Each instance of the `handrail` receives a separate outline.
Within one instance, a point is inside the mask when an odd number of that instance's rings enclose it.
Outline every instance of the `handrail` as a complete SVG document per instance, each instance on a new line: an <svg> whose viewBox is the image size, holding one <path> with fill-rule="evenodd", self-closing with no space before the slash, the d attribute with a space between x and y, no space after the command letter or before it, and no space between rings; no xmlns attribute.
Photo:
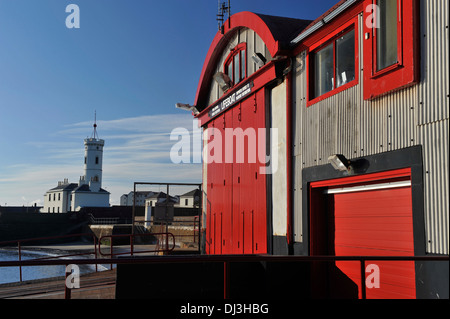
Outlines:
<svg viewBox="0 0 450 319"><path fill-rule="evenodd" d="M12 247L8 244L16 244L18 251L18 257L19 261L22 261L22 253L23 243L28 242L58 239L61 239L73 237L92 237L93 241L93 247L94 251L92 252L74 253L56 256L48 256L44 257L34 258L31 260L39 260L61 258L89 255L94 255L97 259L97 246L96 241L97 239L95 235L91 233L80 233L76 234L72 234L57 236L52 236L32 238L16 240L4 241L0 242L0 246L7 247ZM22 267L23 266L19 265L19 279L22 283ZM95 271L98 271L96 263Z"/></svg>
<svg viewBox="0 0 450 319"><path fill-rule="evenodd" d="M385 260L398 261L449 261L449 256L310 256L288 255L167 255L162 258L158 256L133 257L113 258L81 259L72 259L69 261L73 264L87 265L92 264L109 264L107 263L120 264L149 263L191 262L193 263L202 262L293 262L324 261L364 261L377 260L381 261ZM25 266L42 266L63 265L67 264L67 260L41 260L31 259L33 260L13 261L0 261L0 267L9 267L22 265Z"/></svg>
<svg viewBox="0 0 450 319"><path fill-rule="evenodd" d="M106 235L99 238L98 243L98 251L100 255L105 256L112 256L110 257L121 255L130 255L132 256L137 253L148 253L152 252L156 253L161 252L169 252L174 250L175 246L175 237L172 233L164 232L159 233L134 234L126 234ZM156 249L135 251L134 248L135 244L134 243L134 238L139 236L140 237L152 236L152 237L156 236L157 238ZM114 239L121 238L126 238L128 237L130 241L130 251L123 252L119 253L113 253L113 243ZM110 238L110 253L102 253L101 249L101 245L102 241L107 238ZM159 244L160 240L157 236L165 236L166 236L165 245L166 249L161 249ZM172 245L169 250L168 238L170 235L172 238Z"/></svg>
<svg viewBox="0 0 450 319"><path fill-rule="evenodd" d="M89 259L73 259L69 261L73 264L81 265L90 264L137 264L166 263L172 263L187 262L191 263L208 262L223 263L224 269L224 300L229 297L229 286L231 282L230 277L229 265L233 262L300 262L323 261L331 262L340 261L359 261L362 265L367 261L382 261L386 260L395 261L449 261L449 256L352 256L308 256L286 255L191 255L187 256L175 255L168 255L163 257L157 256L135 257L137 256L119 258ZM57 260L42 259L38 260L10 261L0 261L0 267L23 266L41 266L66 265L68 261L62 260ZM363 266L361 268L361 278L363 283L362 298L366 298L365 290L366 288L363 278L365 278L365 270Z"/></svg>

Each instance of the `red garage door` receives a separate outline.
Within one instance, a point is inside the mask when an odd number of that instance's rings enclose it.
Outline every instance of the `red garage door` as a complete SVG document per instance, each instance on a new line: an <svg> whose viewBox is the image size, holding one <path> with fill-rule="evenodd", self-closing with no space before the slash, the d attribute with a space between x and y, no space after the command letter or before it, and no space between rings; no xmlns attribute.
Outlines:
<svg viewBox="0 0 450 319"><path fill-rule="evenodd" d="M312 182L310 186L310 255L362 256L414 256L414 245L411 182L411 168L397 170ZM415 280L415 265L413 261L367 261L365 279L366 285L366 298L403 299L416 297ZM350 298L362 297L361 276L361 266L359 261L340 261L328 269L328 295L333 297ZM379 287L371 287L375 282L377 270L379 270ZM318 273L324 277L322 270L318 269Z"/></svg>
<svg viewBox="0 0 450 319"><path fill-rule="evenodd" d="M411 187L401 187L402 183L392 184L395 188L390 188L389 184L383 183L378 190L376 185L370 185L373 190L361 191L352 191L356 188L342 189L336 193L328 195L334 197L334 248L336 256L414 256ZM365 265L374 264L379 268L379 287L366 288L366 298L415 298L415 270L413 261L370 261ZM340 261L335 265L358 286L359 297L361 298L361 275L359 262Z"/></svg>

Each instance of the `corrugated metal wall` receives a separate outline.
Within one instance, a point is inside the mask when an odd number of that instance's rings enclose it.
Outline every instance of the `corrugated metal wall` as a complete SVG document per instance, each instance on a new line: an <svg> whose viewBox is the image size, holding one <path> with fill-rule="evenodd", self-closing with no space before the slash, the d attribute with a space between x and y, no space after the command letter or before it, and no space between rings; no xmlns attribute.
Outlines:
<svg viewBox="0 0 450 319"><path fill-rule="evenodd" d="M448 254L449 233L448 146L449 85L448 62L448 0L427 0L421 1L421 79L419 84L371 101L363 101L362 32L359 32L359 84L306 108L306 76L303 53L297 56L294 75L294 156L294 240L302 243L302 221L301 170L306 167L327 164L328 155L340 153L350 159L422 144L424 157L424 188L427 252L432 253ZM361 30L363 20L361 15L359 25Z"/></svg>
<svg viewBox="0 0 450 319"><path fill-rule="evenodd" d="M428 0L421 2L421 54L422 60L421 81L418 87L419 103L416 113L418 122L417 133L418 143L423 145L424 151L424 181L427 245L427 251L432 253L449 254L449 248L449 162L448 136L449 132L449 30L449 4L447 0Z"/></svg>

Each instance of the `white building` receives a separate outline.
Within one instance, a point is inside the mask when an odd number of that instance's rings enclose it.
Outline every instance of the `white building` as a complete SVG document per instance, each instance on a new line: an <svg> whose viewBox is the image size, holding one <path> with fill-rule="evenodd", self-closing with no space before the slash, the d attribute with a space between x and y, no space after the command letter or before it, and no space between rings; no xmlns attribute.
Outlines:
<svg viewBox="0 0 450 319"><path fill-rule="evenodd" d="M83 207L109 207L109 199L110 193L101 188L102 180L102 168L104 140L98 138L96 130L97 126L95 122L93 136L84 140L85 151L84 164L84 175L81 176L78 183L69 183L67 178L63 182L58 182L58 186L47 191L44 197L44 206L40 211L44 213L65 213L69 211L78 211Z"/></svg>
<svg viewBox="0 0 450 319"><path fill-rule="evenodd" d="M146 198L153 195L155 193L151 191L138 191L136 193L135 205L138 206L144 206ZM120 205L123 206L133 206L134 199L134 195L135 193L132 191L127 194L123 194L120 198Z"/></svg>
<svg viewBox="0 0 450 319"><path fill-rule="evenodd" d="M44 206L41 210L41 212L50 213L63 213L67 212L71 210L71 205L72 191L79 186L75 183L69 183L67 179L63 181L58 182L58 186L49 190L46 194L44 198Z"/></svg>
<svg viewBox="0 0 450 319"><path fill-rule="evenodd" d="M180 195L178 204L175 205L175 207L192 208L198 208L200 203L201 193L200 189L194 189L182 195Z"/></svg>

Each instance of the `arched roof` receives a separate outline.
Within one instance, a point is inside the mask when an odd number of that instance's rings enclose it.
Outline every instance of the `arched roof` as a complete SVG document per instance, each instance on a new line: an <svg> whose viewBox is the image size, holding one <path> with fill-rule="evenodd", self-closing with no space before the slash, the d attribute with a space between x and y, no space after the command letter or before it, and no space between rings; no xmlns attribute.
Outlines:
<svg viewBox="0 0 450 319"><path fill-rule="evenodd" d="M309 20L304 20L272 16L248 12L240 12L230 17L224 24L224 33L218 32L214 38L211 44L205 59L197 89L195 101L194 105L201 111L205 107L206 95L212 80L213 74L212 73L215 68L217 60L228 43L235 30L242 27L246 27L256 32L265 44L273 58L285 50L289 49L290 41L302 31L307 26L312 22Z"/></svg>

